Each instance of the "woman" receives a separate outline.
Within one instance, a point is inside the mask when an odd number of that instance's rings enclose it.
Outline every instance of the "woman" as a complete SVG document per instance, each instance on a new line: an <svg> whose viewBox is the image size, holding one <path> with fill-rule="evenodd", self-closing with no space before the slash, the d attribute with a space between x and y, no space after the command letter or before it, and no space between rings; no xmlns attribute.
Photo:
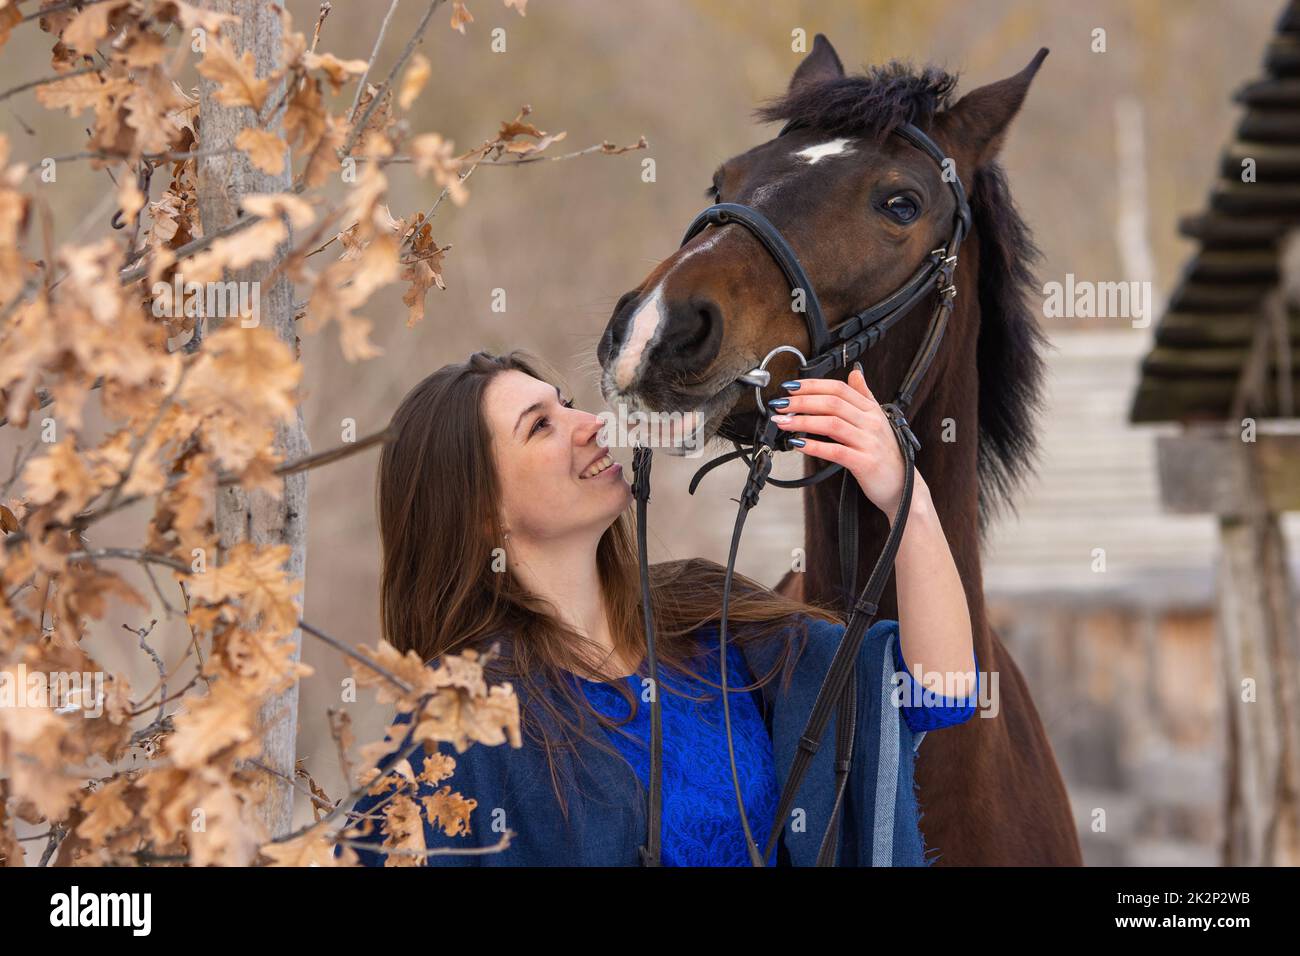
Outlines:
<svg viewBox="0 0 1300 956"><path fill-rule="evenodd" d="M427 863L443 865L635 865L645 840L649 729L640 592L629 484L598 439L603 420L576 408L536 363L518 352L500 358L482 352L430 375L408 394L392 419L396 435L380 456L378 490L383 556L381 611L383 637L401 651L415 650L424 661L499 644L488 679L511 681L520 700L523 747L473 745L462 754L439 748L456 762L450 786L476 803L468 834L450 835L426 816L437 800L421 800ZM859 668L859 722L837 856L841 864L925 865L912 782L914 751L926 731L969 719L979 691L965 594L920 473L895 568L900 622L878 621L868 634ZM666 865L744 865L750 862L723 728L717 631L724 569L709 561L660 563L651 572L662 698L662 862ZM755 843L765 847L795 746L844 627L837 614L787 599L737 575L729 613L728 682L737 780ZM843 464L870 501L893 517L902 493L903 463L892 432L858 367L846 383L812 379L784 383L789 396L772 401L782 428L836 440L795 439L804 455ZM833 808L833 744L820 748L768 864L811 865ZM357 801L360 825L349 833L366 865L421 865L425 860L381 850L399 846L378 824L411 832L411 822L389 820L391 786ZM951 675L952 693L916 695L895 706L880 681L881 661L910 689L911 674ZM409 763L421 775L427 754L420 747ZM433 797L440 784L421 783L419 798Z"/></svg>

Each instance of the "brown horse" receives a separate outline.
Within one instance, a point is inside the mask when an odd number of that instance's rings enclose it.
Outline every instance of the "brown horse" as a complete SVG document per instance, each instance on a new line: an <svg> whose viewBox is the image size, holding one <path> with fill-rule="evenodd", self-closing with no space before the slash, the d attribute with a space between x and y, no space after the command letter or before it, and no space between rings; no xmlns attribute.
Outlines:
<svg viewBox="0 0 1300 956"><path fill-rule="evenodd" d="M722 163L708 195L757 208L784 234L804 265L830 324L881 299L901 285L931 249L944 245L951 228L955 202L933 160L889 131L909 121L930 135L953 163L969 195L974 227L959 256L956 307L940 350L908 413L922 446L916 463L931 489L965 586L984 689L997 687L996 710L927 738L917 763L923 834L942 865L1079 865L1082 857L1065 787L1024 678L986 619L979 552L980 535L993 508L1006 500L1033 462L1033 415L1039 403L1043 340L1030 307L1035 246L1012 201L996 155L1047 50L1016 76L976 89L952 104L955 78L931 67L917 73L895 63L848 77L827 38L819 34L784 95L758 111L763 120L799 121L792 131ZM752 388L735 382L778 344L808 348L807 332L782 273L747 229L709 227L666 259L618 303L597 347L605 398L641 410L700 412L708 435L752 435L756 412ZM786 575L781 590L832 606L841 607L837 530L839 478L805 489L806 573ZM881 400L895 393L925 330L933 301L927 297L862 359L869 383ZM862 509L859 568L871 568L888 532L887 520L873 509ZM794 376L793 357L783 353L773 364L772 386ZM898 616L892 581L880 608L881 618Z"/></svg>

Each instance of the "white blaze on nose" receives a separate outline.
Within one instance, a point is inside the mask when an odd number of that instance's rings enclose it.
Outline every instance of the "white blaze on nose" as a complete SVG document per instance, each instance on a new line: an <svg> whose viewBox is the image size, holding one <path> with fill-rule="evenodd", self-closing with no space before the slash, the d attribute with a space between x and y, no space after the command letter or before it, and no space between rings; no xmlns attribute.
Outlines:
<svg viewBox="0 0 1300 956"><path fill-rule="evenodd" d="M796 152L795 155L805 159L810 164L814 164L822 158L852 152L848 145L850 140L846 138L838 138L828 142L811 146Z"/></svg>
<svg viewBox="0 0 1300 956"><path fill-rule="evenodd" d="M614 369L615 383L619 389L628 389L635 380L643 356L654 339L661 320L660 306L662 299L660 289L656 288L655 292L643 302L630 321L630 328L627 336L621 347Z"/></svg>

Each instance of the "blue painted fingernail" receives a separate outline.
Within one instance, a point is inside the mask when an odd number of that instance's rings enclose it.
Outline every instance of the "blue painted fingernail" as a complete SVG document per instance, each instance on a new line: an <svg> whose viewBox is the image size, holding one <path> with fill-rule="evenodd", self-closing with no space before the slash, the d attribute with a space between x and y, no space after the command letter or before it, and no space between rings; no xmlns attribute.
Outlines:
<svg viewBox="0 0 1300 956"><path fill-rule="evenodd" d="M801 448L805 446L805 439L793 438L789 440L789 444L794 447Z"/></svg>
<svg viewBox="0 0 1300 956"><path fill-rule="evenodd" d="M784 397L779 398L775 398L768 401L768 407L775 409L781 409L786 408L789 404L789 399Z"/></svg>
<svg viewBox="0 0 1300 956"><path fill-rule="evenodd" d="M800 381L788 381L782 383L781 387L790 391L797 391L800 387Z"/></svg>

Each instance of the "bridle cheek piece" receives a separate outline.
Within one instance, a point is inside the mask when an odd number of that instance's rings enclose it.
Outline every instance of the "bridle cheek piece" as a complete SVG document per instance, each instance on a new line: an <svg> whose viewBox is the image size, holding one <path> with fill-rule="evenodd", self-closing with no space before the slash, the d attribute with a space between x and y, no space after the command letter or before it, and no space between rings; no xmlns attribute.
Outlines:
<svg viewBox="0 0 1300 956"><path fill-rule="evenodd" d="M698 214L684 234L683 245L709 226L740 225L758 239L783 273L792 291L802 289L811 359L791 344L779 346L737 381L755 386L760 416L749 444L732 437L736 450L713 459L700 468L689 485L692 495L704 475L716 466L740 457L749 467L735 522L724 582L719 629L721 685L728 748L740 819L752 865L763 867L770 858L833 711L838 711L836 742L836 800L819 848L817 865L830 866L836 863L839 817L849 773L856 721L855 665L862 641L875 617L903 535L914 483L915 454L921 448L905 414L939 347L957 294L954 278L960 244L971 228L971 213L960 178L947 175L944 154L925 132L907 122L891 131L931 157L944 173L956 201L953 229L947 245L931 250L909 279L893 293L829 329L815 290L792 247L771 222L757 210L737 203L717 203ZM801 737L764 851L760 853L749 826L736 769L730 714L726 648L729 603L737 553L746 515L755 506L765 483L794 488L816 484L842 469L833 463L802 479L780 480L770 477L774 452L789 449L790 433L780 431L762 400L762 389L771 383L767 366L777 354L792 353L798 357L800 378L824 378L850 367L925 297L937 296L930 323L893 401L882 405L905 461L904 487L888 538L863 590L856 592L859 490L852 475L845 471L841 484L839 556L848 623ZM662 731L646 539L651 451L643 446L634 450L632 491L637 502L638 551L651 697L650 785L647 800L648 841L640 850L643 865L660 864L662 767ZM791 121L778 136L800 125Z"/></svg>

